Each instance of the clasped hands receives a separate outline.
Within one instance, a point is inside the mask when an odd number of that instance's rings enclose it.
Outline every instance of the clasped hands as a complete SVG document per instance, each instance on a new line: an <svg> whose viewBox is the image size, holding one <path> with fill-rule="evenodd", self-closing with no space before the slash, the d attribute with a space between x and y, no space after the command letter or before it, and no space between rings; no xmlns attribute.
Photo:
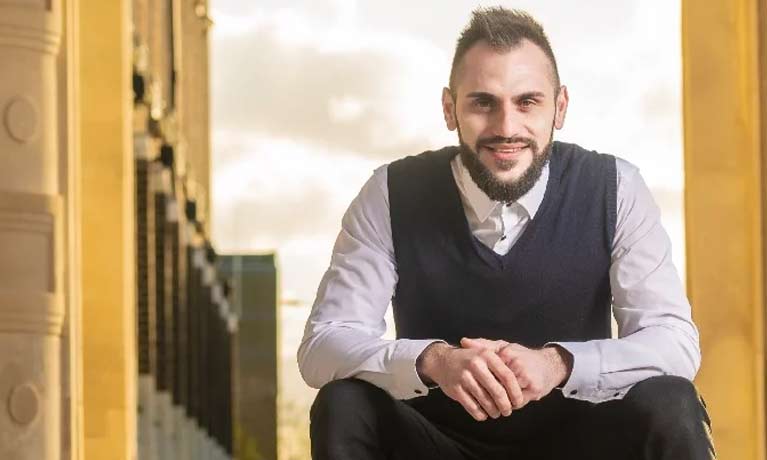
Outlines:
<svg viewBox="0 0 767 460"><path fill-rule="evenodd" d="M555 346L533 349L501 340L495 340L462 338L459 348L441 342L433 343L427 347L417 361L417 370L421 377L438 385L446 395L461 404L470 415L478 421L510 415L512 411L524 407L529 401L541 399L568 378L572 365L571 355L561 347Z"/></svg>

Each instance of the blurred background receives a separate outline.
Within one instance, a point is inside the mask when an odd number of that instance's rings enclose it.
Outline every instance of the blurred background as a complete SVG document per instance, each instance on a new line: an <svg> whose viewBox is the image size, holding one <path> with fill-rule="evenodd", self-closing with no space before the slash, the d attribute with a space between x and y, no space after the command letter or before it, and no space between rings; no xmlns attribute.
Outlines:
<svg viewBox="0 0 767 460"><path fill-rule="evenodd" d="M445 128L440 105L441 90L446 84L457 36L479 2L452 1L392 2L361 2L348 0L251 2L243 0L218 0L210 3L214 25L211 37L212 166L213 242L223 252L276 252L280 278L279 328L281 332L279 387L280 451L284 459L306 458L308 410L314 395L301 380L295 358L304 325L321 277L328 264L343 212L376 167L400 157L456 143L456 135ZM613 152L639 165L663 211L664 223L672 235L675 261L684 261L681 83L680 3L664 1L634 2L595 1L584 4L532 1L504 3L530 12L544 24L558 56L560 71L572 99L565 127L556 137L604 152Z"/></svg>
<svg viewBox="0 0 767 460"><path fill-rule="evenodd" d="M474 7L499 4L527 10L545 26L571 99L566 124L555 138L622 157L637 165L651 188L672 241L674 261L686 282L701 335L703 364L696 383L708 403L720 458L765 459L764 345L765 207L767 124L767 9L764 0L594 1L580 4L549 1L476 1L239 0L0 0L0 321L0 459L309 459L308 412L315 393L300 380L295 356L320 278L326 269L344 210L376 167L404 156L458 142L443 124L439 95L447 82L455 41Z"/></svg>

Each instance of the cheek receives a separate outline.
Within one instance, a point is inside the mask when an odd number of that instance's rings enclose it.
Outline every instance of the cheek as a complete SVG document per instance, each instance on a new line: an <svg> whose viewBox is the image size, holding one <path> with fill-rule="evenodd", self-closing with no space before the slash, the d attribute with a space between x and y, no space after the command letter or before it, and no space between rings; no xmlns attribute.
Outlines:
<svg viewBox="0 0 767 460"><path fill-rule="evenodd" d="M485 117L475 115L473 116L466 116L459 120L461 124L462 133L464 131L471 134L472 138L486 137L491 130L490 124Z"/></svg>
<svg viewBox="0 0 767 460"><path fill-rule="evenodd" d="M527 134L531 137L536 140L539 145L539 147L544 145L548 142L552 129L553 118L546 121L536 120L536 124L529 124Z"/></svg>
<svg viewBox="0 0 767 460"><path fill-rule="evenodd" d="M482 124L477 121L474 117L464 117L458 119L458 125L461 131L461 135L464 142L468 144L473 145L477 138L481 135L484 128Z"/></svg>
<svg viewBox="0 0 767 460"><path fill-rule="evenodd" d="M547 139L554 127L555 119L555 115L553 111L552 112L538 118L535 124L536 135L543 138Z"/></svg>

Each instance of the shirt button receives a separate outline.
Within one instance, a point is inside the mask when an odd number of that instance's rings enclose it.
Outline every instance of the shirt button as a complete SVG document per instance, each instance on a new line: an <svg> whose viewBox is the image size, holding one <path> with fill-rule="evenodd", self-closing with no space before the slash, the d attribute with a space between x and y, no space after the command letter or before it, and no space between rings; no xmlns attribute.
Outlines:
<svg viewBox="0 0 767 460"><path fill-rule="evenodd" d="M508 237L506 235L502 235L504 236L501 236L500 240L503 241Z"/></svg>
<svg viewBox="0 0 767 460"><path fill-rule="evenodd" d="M614 395L614 397L616 397L620 396L620 393L618 392L617 391Z"/></svg>
<svg viewBox="0 0 767 460"><path fill-rule="evenodd" d="M416 388L415 393L421 395L419 394L423 394L423 391L419 389L417 389Z"/></svg>
<svg viewBox="0 0 767 460"><path fill-rule="evenodd" d="M571 392L570 390L570 395L575 395L579 392L576 390L572 390Z"/></svg>

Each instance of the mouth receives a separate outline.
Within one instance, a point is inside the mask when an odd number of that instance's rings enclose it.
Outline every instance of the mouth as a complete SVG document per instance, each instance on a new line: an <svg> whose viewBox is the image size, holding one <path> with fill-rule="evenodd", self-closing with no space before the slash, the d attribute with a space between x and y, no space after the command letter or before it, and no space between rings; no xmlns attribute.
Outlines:
<svg viewBox="0 0 767 460"><path fill-rule="evenodd" d="M499 160L510 160L515 159L520 156L521 153L529 148L529 144L496 144L488 145L486 144L481 147L486 150L495 158Z"/></svg>

